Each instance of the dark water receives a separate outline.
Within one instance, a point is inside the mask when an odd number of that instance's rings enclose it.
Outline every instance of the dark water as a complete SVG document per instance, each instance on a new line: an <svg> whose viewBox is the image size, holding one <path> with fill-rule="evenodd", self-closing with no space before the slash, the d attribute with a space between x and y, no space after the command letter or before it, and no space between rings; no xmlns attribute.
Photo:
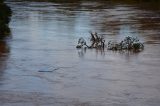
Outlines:
<svg viewBox="0 0 160 106"><path fill-rule="evenodd" d="M29 106L106 106L160 106L160 24L160 11L158 8L156 3L150 5L144 2L138 3L125 3L86 1L82 1L69 3L49 2L31 2L16 0L6 2L11 7L13 14L11 19L10 26L12 33L6 41L0 41L0 105L9 106L20 106L24 105ZM86 40L89 39L89 31L95 31L104 36L106 41L113 40L120 40L127 36L136 36L145 44L145 50L139 53L125 52L115 52L106 50L102 51L98 50L77 50L76 48L78 37L84 37ZM40 71L52 71L50 72L38 72Z"/></svg>

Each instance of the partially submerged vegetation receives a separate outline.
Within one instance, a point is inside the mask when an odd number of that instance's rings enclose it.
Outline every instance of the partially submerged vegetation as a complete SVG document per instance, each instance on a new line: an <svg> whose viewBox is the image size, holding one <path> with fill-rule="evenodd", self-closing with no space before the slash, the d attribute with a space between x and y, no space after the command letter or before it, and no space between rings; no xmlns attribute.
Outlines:
<svg viewBox="0 0 160 106"><path fill-rule="evenodd" d="M108 44L108 50L129 50L140 51L144 49L144 47L143 43L140 42L138 38L136 38L128 36L129 37L125 37L124 40L123 40L120 42L115 42L109 41Z"/></svg>
<svg viewBox="0 0 160 106"><path fill-rule="evenodd" d="M99 35L95 32L94 35L91 31L90 34L91 38L90 39L91 45L87 45L86 40L85 42L84 38L81 37L80 39L79 37L78 44L76 47L77 48L87 48L104 49L106 46L108 50L114 50L114 51L118 50L122 50L135 51L141 51L145 48L144 47L143 43L140 42L138 38L136 38L128 36L124 38L125 39L120 42L109 41L107 45L105 43L104 37Z"/></svg>
<svg viewBox="0 0 160 106"><path fill-rule="evenodd" d="M8 24L10 20L11 13L11 9L5 4L3 0L0 0L0 38L2 38L6 36L8 33L9 35L10 30L8 26Z"/></svg>
<svg viewBox="0 0 160 106"><path fill-rule="evenodd" d="M91 31L90 33L91 37L90 39L91 45L87 45L86 40L85 42L84 38L81 37L80 39L79 37L78 44L76 47L77 48L81 48L85 47L90 48L98 48L96 49L100 48L104 48L105 46L105 42L104 37L99 35L95 32L95 33L94 35Z"/></svg>

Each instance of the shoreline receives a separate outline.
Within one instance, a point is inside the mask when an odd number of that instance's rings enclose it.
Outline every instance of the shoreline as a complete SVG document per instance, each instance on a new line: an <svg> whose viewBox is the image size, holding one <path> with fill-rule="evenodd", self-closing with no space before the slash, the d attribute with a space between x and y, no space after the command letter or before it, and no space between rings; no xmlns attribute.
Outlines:
<svg viewBox="0 0 160 106"><path fill-rule="evenodd" d="M10 32L9 26L8 25L10 21L11 13L12 13L10 7L5 4L3 0L1 0L0 3L0 38L3 38L7 36Z"/></svg>

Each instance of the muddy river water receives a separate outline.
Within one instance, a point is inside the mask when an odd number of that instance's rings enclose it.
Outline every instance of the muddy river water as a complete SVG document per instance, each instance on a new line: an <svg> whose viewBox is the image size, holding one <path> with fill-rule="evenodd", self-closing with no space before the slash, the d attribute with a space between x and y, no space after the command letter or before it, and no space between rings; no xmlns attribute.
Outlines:
<svg viewBox="0 0 160 106"><path fill-rule="evenodd" d="M11 35L5 40L0 40L0 106L160 106L160 10L146 3L117 3L111 2L95 1L63 2L36 2L15 0L5 2L11 7L13 12L10 23ZM105 49L104 51L92 49L83 50L85 49L76 50L76 48L78 37L83 37L87 40L89 40L89 31L95 31L104 36L106 40L106 42L110 40L121 40L126 36L136 36L144 43L145 47L143 51L138 53L128 52L115 52Z"/></svg>

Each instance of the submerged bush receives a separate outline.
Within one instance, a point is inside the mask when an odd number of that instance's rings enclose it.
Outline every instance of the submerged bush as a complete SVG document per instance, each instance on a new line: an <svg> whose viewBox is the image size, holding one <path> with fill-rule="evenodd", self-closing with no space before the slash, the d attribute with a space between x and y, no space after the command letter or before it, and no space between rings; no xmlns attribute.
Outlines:
<svg viewBox="0 0 160 106"><path fill-rule="evenodd" d="M91 45L87 45L86 40L85 42L84 38L81 37L80 39L79 37L78 44L76 47L77 48L87 47L88 48L98 48L96 49L100 48L104 48L105 46L105 41L103 37L103 36L98 35L95 31L94 35L91 31L90 34L91 36L90 41Z"/></svg>
<svg viewBox="0 0 160 106"><path fill-rule="evenodd" d="M108 50L130 50L137 51L141 51L145 48L144 47L143 43L140 42L138 38L136 38L128 36L129 37L125 37L124 40L123 40L120 42L109 41L107 47ZM78 44L76 47L77 48L93 48L100 49L104 49L106 45L105 46L105 42L104 37L99 35L95 32L95 33L94 35L91 31L90 33L91 37L90 39L91 45L89 46L84 39L84 38L81 37L80 39L79 37Z"/></svg>
<svg viewBox="0 0 160 106"><path fill-rule="evenodd" d="M128 36L129 37L125 37L124 40L123 40L120 42L119 43L110 41L108 43L108 50L129 50L140 51L144 49L144 47L143 43L140 42L138 38L136 38Z"/></svg>

